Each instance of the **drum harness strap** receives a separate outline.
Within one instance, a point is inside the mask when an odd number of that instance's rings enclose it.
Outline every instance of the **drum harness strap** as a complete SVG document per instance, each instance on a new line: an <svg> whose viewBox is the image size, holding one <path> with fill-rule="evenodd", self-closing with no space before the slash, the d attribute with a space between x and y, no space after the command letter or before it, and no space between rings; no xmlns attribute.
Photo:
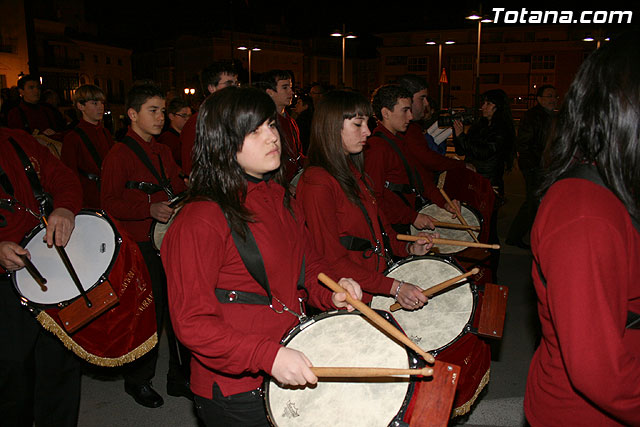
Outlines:
<svg viewBox="0 0 640 427"><path fill-rule="evenodd" d="M393 254L391 250L390 241L389 237L384 228L381 220L379 216L377 218L381 232L384 245L384 249L379 239L376 236L371 218L360 199L357 199L355 203L362 212L372 235L372 241L362 238L354 236L343 236L339 238L340 243L348 250L362 252L362 256L367 259L375 254L384 259L388 267L393 264ZM375 241L375 246L371 243Z"/></svg>
<svg viewBox="0 0 640 427"><path fill-rule="evenodd" d="M36 213L25 207L24 210L28 212L40 220L49 214L53 209L53 204L51 195L44 191L33 165L24 151L20 146L13 138L9 137L9 140L12 145L22 164L26 175L30 184L35 198L38 203L40 213ZM0 208L6 209L13 212L13 206L18 205L25 206L14 198L14 189L6 173L0 167L0 184L5 192L11 196L11 199L4 199L0 200ZM1 215L0 224L6 219Z"/></svg>
<svg viewBox="0 0 640 427"><path fill-rule="evenodd" d="M386 181L384 186L399 196L407 206L412 207L404 195L414 193L416 196L416 200L414 208L417 210L429 202L423 197L424 187L422 181L416 169L415 168L411 168L406 158L396 143L386 135L379 131L372 136L380 137L386 141L396 153L404 165L405 171L409 180L409 184L398 184Z"/></svg>
<svg viewBox="0 0 640 427"><path fill-rule="evenodd" d="M562 175L558 180L570 178L578 178L587 180L608 189L594 165L584 164L580 164L573 167ZM627 315L626 329L640 329L640 314L628 310ZM547 287L547 283L538 260L534 256L534 262L536 266L538 274L542 283L545 288ZM632 216L632 222L637 231L640 233L640 225Z"/></svg>
<svg viewBox="0 0 640 427"><path fill-rule="evenodd" d="M142 191L150 196L151 195L159 191L163 191L167 194L169 201L175 197L170 181L166 176L161 158L157 153L157 155L160 166L160 175L142 147L138 143L138 142L129 136L125 136L122 142L129 147L153 175L158 182L158 184L146 182L128 181L126 182L125 187L129 189L136 189Z"/></svg>
<svg viewBox="0 0 640 427"><path fill-rule="evenodd" d="M301 324L308 319L304 310L304 301L307 298L299 298L300 308L300 315L288 307L276 297L272 295L268 279L261 254L254 236L249 227L245 225L245 238L242 238L233 228L227 217L227 222L231 231L231 236L245 266L253 278L266 292L267 296L256 293L231 290L227 290L216 288L215 293L217 298L220 303L236 303L260 305L267 305L276 313L281 314L287 312L297 317ZM300 273L297 283L297 289L306 290L304 286L305 272L305 258L303 257ZM282 307L279 312L273 304L274 298Z"/></svg>
<svg viewBox="0 0 640 427"><path fill-rule="evenodd" d="M73 130L79 135L85 146L87 150L91 156L99 170L101 169L102 161L94 145L91 141L86 133L77 125ZM96 174L92 174L78 168L78 172L90 180L96 182L99 186L100 179L100 175ZM103 132L106 138L106 132L103 127Z"/></svg>

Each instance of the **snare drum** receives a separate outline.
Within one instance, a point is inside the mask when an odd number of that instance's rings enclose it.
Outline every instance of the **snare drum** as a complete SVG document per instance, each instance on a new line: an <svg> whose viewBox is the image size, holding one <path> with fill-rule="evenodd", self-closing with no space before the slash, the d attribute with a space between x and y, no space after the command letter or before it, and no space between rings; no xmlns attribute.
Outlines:
<svg viewBox="0 0 640 427"><path fill-rule="evenodd" d="M423 349L432 353L439 360L459 365L461 369L460 380L454 404L453 416L463 415L468 412L478 395L489 380L490 350L486 343L470 332L474 323L479 296L476 285L463 280L462 284L444 291L431 297L425 306L415 311L399 310L394 312L393 316L406 334ZM395 279L404 281L426 289L463 273L462 269L449 257L432 256L408 257L387 269L386 275ZM386 310L395 302L391 297L375 296L371 304L372 308Z"/></svg>
<svg viewBox="0 0 640 427"><path fill-rule="evenodd" d="M364 379L345 381L338 379L319 381L315 387L293 388L279 386L274 380L268 380L265 385L265 402L270 421L278 427L293 426L315 426L342 425L370 427L377 426L386 426L395 421L401 421L413 391L413 382L408 378L394 377L381 379ZM314 366L333 367L385 367L402 368L417 367L418 360L410 356L405 348L383 333L358 313L340 311L319 315L293 329L283 341L284 346L304 352Z"/></svg>
<svg viewBox="0 0 640 427"><path fill-rule="evenodd" d="M428 215L436 219L437 221L458 223L460 221L456 218L452 218L452 213L445 210L434 204L428 204L421 209L420 213ZM446 239L465 241L471 242L474 241L467 230L462 230L436 227L435 232L439 233L441 238ZM469 206L465 204L461 204L461 213L468 225L477 226L482 226L482 218L479 213ZM434 245L433 251L442 254L452 254L460 252L468 248L463 246L443 245ZM411 234L416 235L422 230L418 230L411 225ZM471 231L477 238L480 233Z"/></svg>
<svg viewBox="0 0 640 427"><path fill-rule="evenodd" d="M149 275L138 247L131 239L119 233L114 224L103 211L83 210L75 218L75 227L65 249L84 289L87 293L107 282L119 300L116 306L101 314L76 332L68 333L61 318L62 311L80 297L79 293L55 248L49 248L43 240L46 230L43 225L36 226L20 244L30 252L32 262L47 281L46 287L41 288L25 268L12 273L13 284L25 305L37 315L37 320L48 330L52 332L69 348L79 356L92 363L103 366L115 366L134 360L149 351L157 342L155 313Z"/></svg>
<svg viewBox="0 0 640 427"><path fill-rule="evenodd" d="M163 239L173 220L181 208L182 206L175 207L187 196L186 192L183 192L170 200L170 207L174 208L174 211L170 219L165 223L160 222L156 220L152 221L152 222L149 234L150 239L153 246L157 251L160 251Z"/></svg>

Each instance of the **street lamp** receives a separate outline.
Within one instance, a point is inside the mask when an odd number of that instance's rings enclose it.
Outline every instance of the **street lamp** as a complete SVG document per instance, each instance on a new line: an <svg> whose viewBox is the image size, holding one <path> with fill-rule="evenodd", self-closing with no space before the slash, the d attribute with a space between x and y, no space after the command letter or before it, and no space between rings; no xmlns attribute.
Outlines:
<svg viewBox="0 0 640 427"><path fill-rule="evenodd" d="M602 41L610 41L610 37L604 37L601 31L597 31L595 37L590 34L587 34L582 40L587 42L591 42L596 41L596 49L599 49Z"/></svg>
<svg viewBox="0 0 640 427"><path fill-rule="evenodd" d="M345 26L343 23L342 32L337 30L330 34L331 36L336 37L342 37L342 82L343 88L345 85L345 54L346 46L345 39L354 39L358 37L351 33L346 33Z"/></svg>
<svg viewBox="0 0 640 427"><path fill-rule="evenodd" d="M481 34L482 23L489 23L493 22L490 18L482 16L482 13L473 12L468 16L464 18L466 19L476 21L478 22L477 48L476 67L476 113L477 115L480 106L479 103L480 93L479 89L480 85L480 56Z"/></svg>
<svg viewBox="0 0 640 427"><path fill-rule="evenodd" d="M455 41L451 40L448 40L443 43L439 41L431 40L427 40L425 43L428 45L438 45L438 74L440 97L440 108L444 108L443 103L443 94L444 96L443 84L441 81L442 71L443 73L442 62L442 48L443 44L448 45L455 44Z"/></svg>
<svg viewBox="0 0 640 427"><path fill-rule="evenodd" d="M249 86L251 86L252 82L252 67L251 62L252 52L255 51L260 51L261 49L257 47L249 48L245 46L241 46L236 49L246 51L248 52L248 72Z"/></svg>

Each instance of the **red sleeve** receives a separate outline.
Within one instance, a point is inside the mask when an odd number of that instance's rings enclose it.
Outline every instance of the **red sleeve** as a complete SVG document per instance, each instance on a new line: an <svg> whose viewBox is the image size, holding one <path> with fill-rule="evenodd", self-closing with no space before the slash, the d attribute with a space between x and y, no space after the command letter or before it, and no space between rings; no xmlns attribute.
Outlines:
<svg viewBox="0 0 640 427"><path fill-rule="evenodd" d="M135 164L133 160L135 156L131 152L123 143L117 143L109 152L103 161L101 180L101 206L119 220L143 220L151 217L150 212L150 207L151 203L147 195L137 190L126 189L126 182L136 175L136 168L141 166Z"/></svg>
<svg viewBox="0 0 640 427"><path fill-rule="evenodd" d="M340 243L341 229L337 215L337 200L346 198L339 185L331 185L330 180L334 180L326 172L320 176L306 172L301 180L302 185L296 196L304 212L306 223L317 251L326 259L337 276L334 280L344 277L350 277L360 284L362 288L370 293L389 295L394 279L387 278L375 271L357 264L350 259L347 249Z"/></svg>
<svg viewBox="0 0 640 427"><path fill-rule="evenodd" d="M196 126L198 114L194 113L187 121L184 126L180 135L181 148L182 168L183 172L187 175L191 174L192 164L192 150L194 145L196 134Z"/></svg>
<svg viewBox="0 0 640 427"><path fill-rule="evenodd" d="M237 326L226 319L221 305L214 293L219 284L219 276L222 266L235 250L226 222L218 206L212 202L206 202L190 207L188 223L179 221L180 212L164 239L161 254L167 277L167 284L170 315L175 332L180 341L196 355L199 361L212 369L229 374L242 374L248 371L256 373L261 370L270 373L276 354L280 347L278 341L263 335L251 333L251 327L240 322Z"/></svg>
<svg viewBox="0 0 640 427"><path fill-rule="evenodd" d="M78 150L79 146L82 142L79 135L75 131L70 131L65 135L64 139L61 152L61 161L66 165L73 171L75 175L79 177L78 168L79 161L78 156Z"/></svg>
<svg viewBox="0 0 640 427"><path fill-rule="evenodd" d="M629 238L619 225L601 216L584 215L571 220L564 217L542 237L537 252L543 273L547 281L546 298L568 376L575 390L598 407L630 425L640 425L640 357L630 352L626 335L634 332L625 329L629 289L628 246ZM593 193L585 197L595 197Z"/></svg>
<svg viewBox="0 0 640 427"><path fill-rule="evenodd" d="M395 194L384 187L387 176L387 160L390 155L397 156L395 153L389 153L384 150L384 143L381 139L374 137L370 137L367 143L367 147L365 153L365 170L367 175L371 178L376 198L380 203L389 221L394 224L412 224L415 220L418 213L408 206Z"/></svg>

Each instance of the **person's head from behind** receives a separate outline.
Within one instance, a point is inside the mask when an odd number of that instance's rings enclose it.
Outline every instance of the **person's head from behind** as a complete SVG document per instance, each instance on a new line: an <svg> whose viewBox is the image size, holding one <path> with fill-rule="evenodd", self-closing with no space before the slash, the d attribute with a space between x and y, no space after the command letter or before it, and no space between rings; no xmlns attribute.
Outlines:
<svg viewBox="0 0 640 427"><path fill-rule="evenodd" d="M481 108L482 112L482 116L491 122L502 121L511 121L512 118L509 104L509 100L505 92L500 89L495 89L484 92L482 95L482 103Z"/></svg>
<svg viewBox="0 0 640 427"><path fill-rule="evenodd" d="M565 98L559 113L553 139L546 154L548 172L542 188L543 192L577 160L584 163L595 163L605 183L627 207L633 218L640 219L640 79L640 58L637 47L640 42L640 32L635 31L613 40L592 53L581 66Z"/></svg>
<svg viewBox="0 0 640 427"><path fill-rule="evenodd" d="M146 82L132 87L128 93L126 99L126 106L127 115L131 121L131 128L135 132L145 141L150 141L153 136L161 134L164 123L165 105L164 93L158 87L149 82Z"/></svg>
<svg viewBox="0 0 640 427"><path fill-rule="evenodd" d="M311 87L309 91L309 95L313 100L314 104L318 104L323 95L327 92L326 88L320 83L316 83L311 86Z"/></svg>
<svg viewBox="0 0 640 427"><path fill-rule="evenodd" d="M293 98L292 76L287 70L270 70L262 76L262 86L273 100L276 105L278 113L283 113L285 108L290 105Z"/></svg>
<svg viewBox="0 0 640 427"><path fill-rule="evenodd" d="M45 103L57 108L59 106L60 102L60 98L57 92L51 89L46 89L48 90L43 91L41 95L40 100L42 103Z"/></svg>
<svg viewBox="0 0 640 427"><path fill-rule="evenodd" d="M553 111L557 108L558 102L558 98L556 90L554 86L550 85L543 85L538 88L536 95L538 104L544 108L548 111Z"/></svg>
<svg viewBox="0 0 640 427"><path fill-rule="evenodd" d="M217 62L212 64L203 71L202 78L203 85L209 93L213 93L218 90L228 87L238 85L238 74L237 70L233 64L229 62Z"/></svg>
<svg viewBox="0 0 640 427"><path fill-rule="evenodd" d="M314 102L310 95L303 94L298 96L294 108L295 113L299 114L305 111L310 110L312 113L314 109Z"/></svg>
<svg viewBox="0 0 640 427"><path fill-rule="evenodd" d="M411 109L414 122L425 118L426 112L429 105L428 100L428 84L424 78L413 74L406 74L401 76L397 79L396 83L411 93L412 97L412 102Z"/></svg>
<svg viewBox="0 0 640 427"><path fill-rule="evenodd" d="M411 112L412 94L407 90L398 85L390 85L382 85L374 91L371 104L376 118L382 122L383 126L393 134L406 131L409 124L413 117Z"/></svg>
<svg viewBox="0 0 640 427"><path fill-rule="evenodd" d="M186 101L179 97L175 97L168 103L167 108L167 114L172 128L179 132L181 132L188 119L190 118L192 114L191 109L189 105Z"/></svg>
<svg viewBox="0 0 640 427"><path fill-rule="evenodd" d="M92 85L82 85L76 89L73 95L73 101L74 105L81 113L84 120L92 124L96 124L103 118L105 97L104 92L99 87Z"/></svg>
<svg viewBox="0 0 640 427"><path fill-rule="evenodd" d="M18 85L19 93L25 102L33 104L37 104L40 100L41 90L40 80L39 76L31 75L25 75L19 79L17 85Z"/></svg>

